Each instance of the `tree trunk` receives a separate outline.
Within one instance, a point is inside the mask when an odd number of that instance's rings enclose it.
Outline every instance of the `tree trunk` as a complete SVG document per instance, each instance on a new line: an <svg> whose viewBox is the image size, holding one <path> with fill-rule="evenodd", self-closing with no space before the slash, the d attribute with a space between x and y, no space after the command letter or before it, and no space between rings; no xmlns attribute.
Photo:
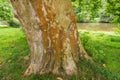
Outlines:
<svg viewBox="0 0 120 80"><path fill-rule="evenodd" d="M12 4L14 13L21 23L26 35L30 49L31 53L31 62L29 66L25 72L24 75L28 75L32 73L39 74L47 73L51 72L54 74L59 74L62 72L66 73L68 75L76 74L77 72L77 68L76 63L77 63L79 59L80 53L79 48L80 50L79 44L77 28L76 24L76 20L70 0L10 0L11 4Z"/></svg>

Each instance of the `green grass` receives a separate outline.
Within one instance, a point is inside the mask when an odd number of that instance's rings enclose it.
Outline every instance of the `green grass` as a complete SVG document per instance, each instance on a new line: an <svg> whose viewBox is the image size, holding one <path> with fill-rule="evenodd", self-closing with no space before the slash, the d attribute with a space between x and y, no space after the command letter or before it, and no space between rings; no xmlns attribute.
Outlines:
<svg viewBox="0 0 120 80"><path fill-rule="evenodd" d="M120 64L119 65L120 59L120 37L119 35L112 34L114 33L109 34L101 32L95 33L97 32L79 31L80 37L83 44L85 48L88 53L93 59L95 62L96 63L92 63L81 58L81 59L78 66L79 68L79 75L70 77L69 80L120 80L120 68L119 70ZM54 77L50 74L41 75L37 75L33 74L29 76L25 77L22 76L23 71L24 72L28 65L28 60L25 60L24 57L28 55L29 55L29 50L27 42L24 34L21 28L20 28L1 27L0 28L0 80L55 80L56 77ZM104 63L105 67L103 65Z"/></svg>
<svg viewBox="0 0 120 80"><path fill-rule="evenodd" d="M111 34L106 33L102 32L94 32L84 31L80 31L80 34L81 40L85 48L85 49L88 53L98 65L108 70L109 74L111 74L116 75L112 77L116 77L115 76L119 78L120 78L120 62L119 64L120 60L120 35L117 35L113 33ZM107 76L108 78L112 76L113 75L109 75ZM105 75L104 72L103 75Z"/></svg>

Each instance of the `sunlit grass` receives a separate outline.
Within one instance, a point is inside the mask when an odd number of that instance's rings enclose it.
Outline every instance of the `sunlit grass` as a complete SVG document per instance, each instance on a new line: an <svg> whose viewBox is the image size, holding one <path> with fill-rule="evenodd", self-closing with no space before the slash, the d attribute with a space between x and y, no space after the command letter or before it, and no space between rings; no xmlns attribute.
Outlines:
<svg viewBox="0 0 120 80"><path fill-rule="evenodd" d="M107 34L103 32L95 32L83 31L79 31L79 32L81 39L82 42L85 48L88 53L93 59L95 62L95 64L91 63L90 62L83 59L79 62L79 69L80 71L78 76L73 76L69 79L72 80L78 80L76 79L83 80L97 79L106 80L112 80L116 79L117 80L120 75L119 76L120 71L119 66L120 68L120 63L119 65L120 60L119 55L120 57L120 46L119 48L120 42L120 36L113 33ZM27 67L29 62L23 58L29 54L29 50L27 42L24 34L21 28L13 28L7 27L3 27L1 28L0 29L0 80L55 80L57 79L50 74L40 75L42 76L33 74L27 77L23 77L22 74L25 70Z"/></svg>
<svg viewBox="0 0 120 80"><path fill-rule="evenodd" d="M119 65L120 60L120 56L119 58L120 54L120 35L113 33L107 34L109 33L103 32L94 32L84 31L80 31L80 34L81 40L85 48L88 53L94 60L95 61L98 63L112 72L118 74L119 78L120 76L120 68L119 70L120 64ZM105 66L102 65L105 64Z"/></svg>

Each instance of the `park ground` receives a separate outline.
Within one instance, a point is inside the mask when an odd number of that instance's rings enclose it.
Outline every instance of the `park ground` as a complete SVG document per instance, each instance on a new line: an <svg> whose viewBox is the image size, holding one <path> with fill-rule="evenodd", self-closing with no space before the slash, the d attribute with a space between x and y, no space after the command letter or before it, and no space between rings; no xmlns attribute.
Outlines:
<svg viewBox="0 0 120 80"><path fill-rule="evenodd" d="M91 56L94 62L95 63L91 63L91 62L81 58L79 62L79 75L70 77L69 80L120 80L120 35L113 32L98 31L80 30L79 31L79 35L82 43L88 53L89 56ZM24 34L22 29L20 28L13 28L9 27L5 26L7 27L0 27L0 80L56 80L57 77L62 77L63 79L63 76L53 76L52 74L38 75L33 74L29 76L25 77L22 76L23 71L24 72L28 65L29 58L28 56L30 52L28 46L25 35Z"/></svg>

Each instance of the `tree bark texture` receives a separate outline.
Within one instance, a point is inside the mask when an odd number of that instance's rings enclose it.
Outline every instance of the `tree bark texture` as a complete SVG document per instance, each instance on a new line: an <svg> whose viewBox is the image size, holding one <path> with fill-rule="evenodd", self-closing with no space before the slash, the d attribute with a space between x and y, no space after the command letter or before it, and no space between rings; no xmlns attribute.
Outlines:
<svg viewBox="0 0 120 80"><path fill-rule="evenodd" d="M47 73L51 72L54 74L59 74L62 72L66 73L68 75L76 74L77 72L77 68L76 63L78 62L80 54L79 47L78 33L77 30L75 14L74 15L73 9L71 4L71 0L10 0L11 4L12 4L14 13L15 15L19 20L22 26L27 38L31 53L31 59L30 64L26 71L25 71L24 75L28 75L32 73L39 74Z"/></svg>

